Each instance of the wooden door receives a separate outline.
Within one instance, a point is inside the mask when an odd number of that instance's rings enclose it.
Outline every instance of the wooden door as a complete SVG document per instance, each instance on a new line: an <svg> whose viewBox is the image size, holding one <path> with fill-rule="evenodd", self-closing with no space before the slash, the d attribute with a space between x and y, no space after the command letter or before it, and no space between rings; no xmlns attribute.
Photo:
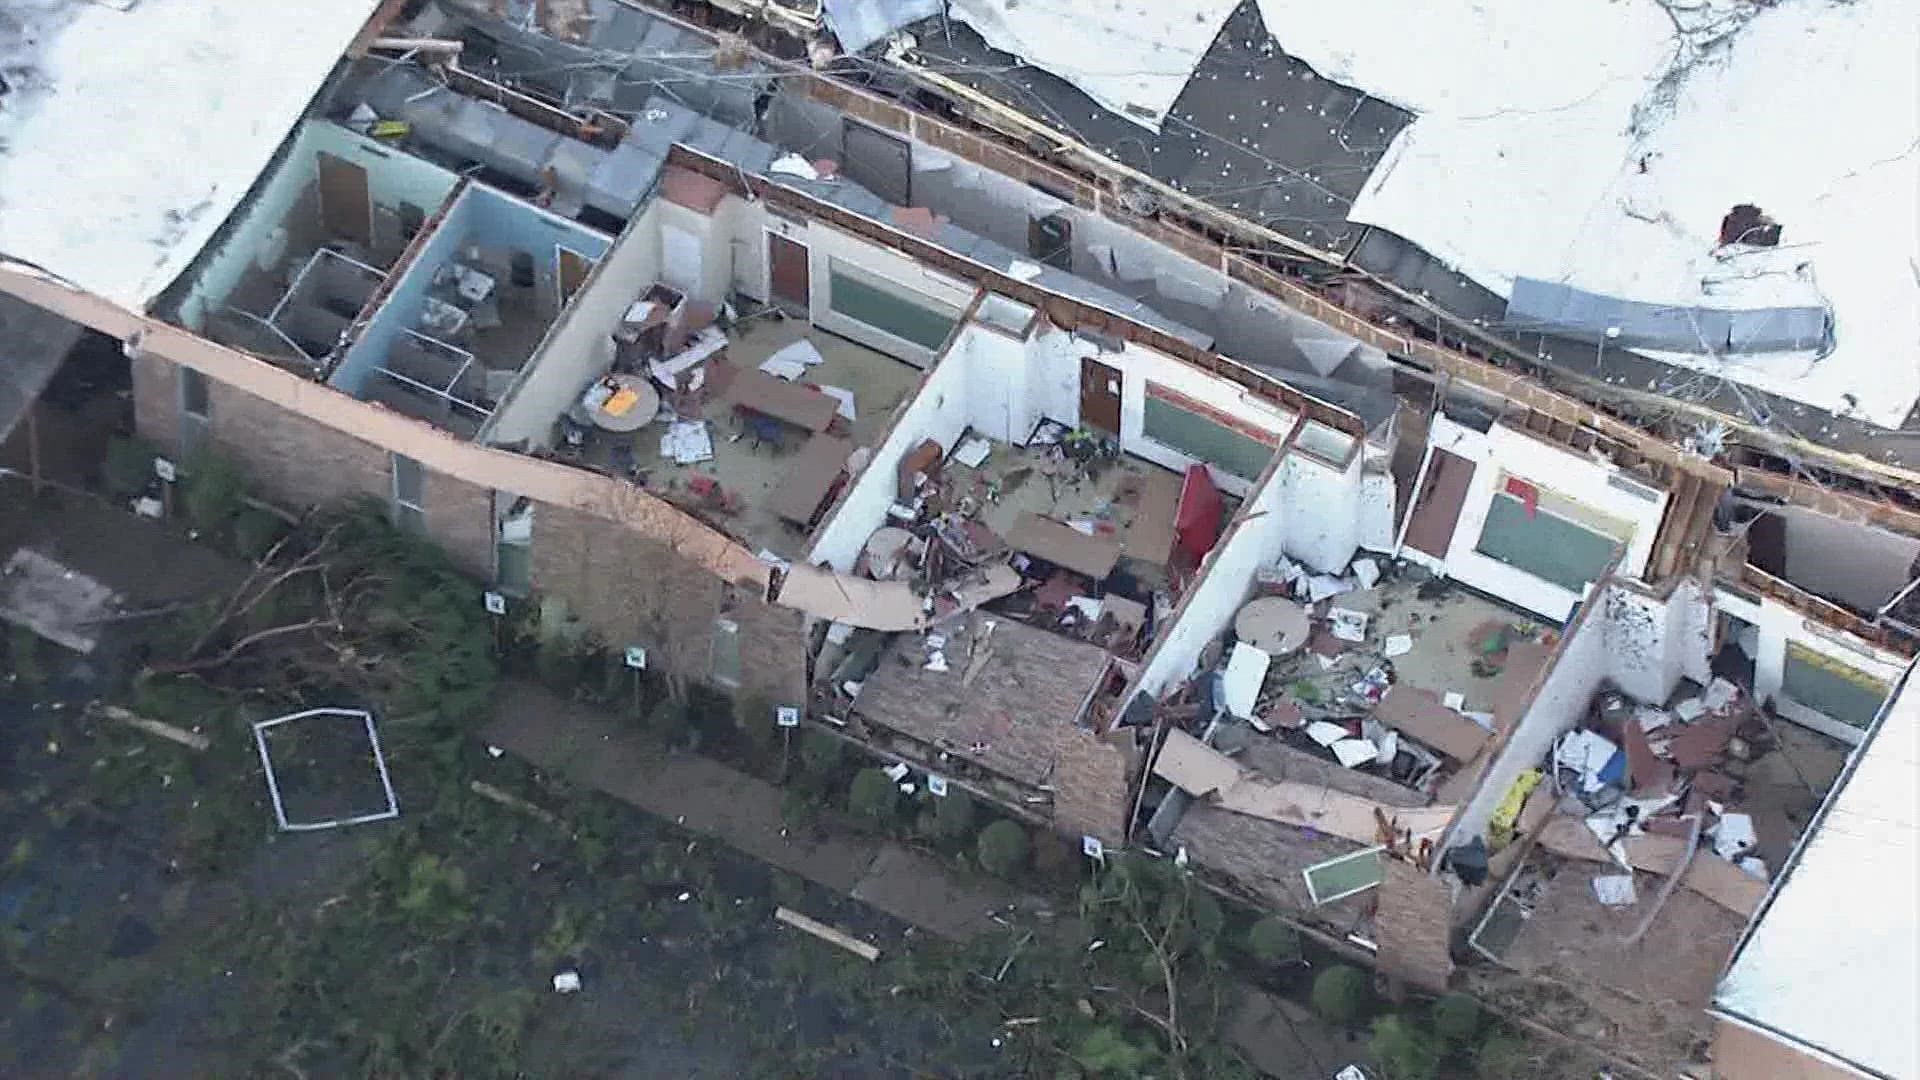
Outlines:
<svg viewBox="0 0 1920 1080"><path fill-rule="evenodd" d="M769 285L772 300L777 303L794 307L802 311L810 310L810 288L809 253L805 246L774 233L768 233Z"/></svg>
<svg viewBox="0 0 1920 1080"><path fill-rule="evenodd" d="M560 303L563 307L585 283L596 262L581 254L565 247L558 247L558 283Z"/></svg>
<svg viewBox="0 0 1920 1080"><path fill-rule="evenodd" d="M373 247L373 216L366 172L362 167L322 151L318 156L320 209L323 225L331 235L356 242L367 248Z"/></svg>
<svg viewBox="0 0 1920 1080"><path fill-rule="evenodd" d="M1092 356L1085 356L1081 362L1080 425L1104 431L1117 437L1121 429L1122 393L1122 375L1120 371L1101 362Z"/></svg>
<svg viewBox="0 0 1920 1080"><path fill-rule="evenodd" d="M1437 559L1445 559L1476 467L1472 461L1442 449L1434 448L1423 486L1416 496L1405 536L1406 545Z"/></svg>

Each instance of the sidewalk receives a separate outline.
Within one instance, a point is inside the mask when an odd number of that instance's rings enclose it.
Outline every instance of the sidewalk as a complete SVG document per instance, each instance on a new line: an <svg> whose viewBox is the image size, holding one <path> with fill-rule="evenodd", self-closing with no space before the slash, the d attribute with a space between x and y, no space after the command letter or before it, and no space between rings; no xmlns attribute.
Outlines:
<svg viewBox="0 0 1920 1080"><path fill-rule="evenodd" d="M1003 927L990 916L1012 908L1029 913L1048 907L1044 902L993 882L955 872L933 858L895 841L841 835L814 841L790 832L781 815L781 788L706 758L689 754L664 755L628 723L567 700L528 683L503 682L494 718L483 731L483 738L543 769L564 774L691 831L710 836L760 860L850 896L902 920L960 942Z"/></svg>

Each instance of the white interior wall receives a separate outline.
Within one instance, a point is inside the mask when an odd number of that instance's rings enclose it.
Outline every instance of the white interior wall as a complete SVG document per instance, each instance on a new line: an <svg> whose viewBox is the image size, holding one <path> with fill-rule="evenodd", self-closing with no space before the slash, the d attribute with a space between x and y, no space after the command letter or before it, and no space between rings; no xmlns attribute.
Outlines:
<svg viewBox="0 0 1920 1080"><path fill-rule="evenodd" d="M1485 435L1442 416L1434 417L1428 444L1473 460L1477 466L1447 552L1446 572L1460 581L1553 620L1565 620L1581 595L1474 551L1505 471L1604 514L1633 524L1633 534L1618 572L1636 578L1644 569L1669 498L1663 491L1652 502L1608 484L1608 477L1618 470L1607 464L1563 450L1495 423Z"/></svg>
<svg viewBox="0 0 1920 1080"><path fill-rule="evenodd" d="M1843 521L1798 507L1748 503L1782 519L1785 526L1785 563L1781 577L1802 589L1863 612L1876 611L1911 579L1910 569L1920 555L1920 540L1870 525Z"/></svg>
<svg viewBox="0 0 1920 1080"><path fill-rule="evenodd" d="M732 289L747 297L764 303L769 297L767 246L766 233L771 230L805 243L805 226L784 220L768 213L763 202L742 200L730 196L728 201L735 204L730 215L731 236L729 242L733 272Z"/></svg>
<svg viewBox="0 0 1920 1080"><path fill-rule="evenodd" d="M1358 549L1362 523L1362 455L1354 454L1343 472L1310 458L1293 453L1282 464L1280 475L1290 519L1284 554L1320 572L1335 573L1346 567Z"/></svg>
<svg viewBox="0 0 1920 1080"><path fill-rule="evenodd" d="M970 370L967 381L968 414L970 427L990 438L1006 443L1023 442L1038 421L1028 421L1031 410L1027 400L1026 385L1029 371L1028 344L977 324L969 323L961 328L954 348L943 363L964 359Z"/></svg>
<svg viewBox="0 0 1920 1080"><path fill-rule="evenodd" d="M1075 339L1071 333L1043 320L1028 342L1028 362L1024 408L1025 429L1019 436L1023 441L1044 417L1076 428L1079 423L1080 356L1086 344Z"/></svg>
<svg viewBox="0 0 1920 1080"><path fill-rule="evenodd" d="M1604 618L1592 617L1600 612L1591 609L1570 628L1555 653L1551 671L1482 778L1481 782L1457 816L1444 846L1452 847L1484 833L1492 814L1521 772L1540 766L1557 737L1574 727L1586 714L1592 697L1609 674L1608 639Z"/></svg>
<svg viewBox="0 0 1920 1080"><path fill-rule="evenodd" d="M1296 416L1254 395L1239 384L1222 379L1137 343L1127 342L1120 352L1101 353L1094 343L1073 338L1076 406L1078 390L1078 357L1091 355L1123 372L1121 431L1121 449L1181 473L1191 465L1204 463L1143 434L1147 383L1151 382L1232 415L1249 424L1269 431L1277 441L1292 429ZM1244 499L1251 491L1254 482L1212 468L1208 470L1219 489Z"/></svg>
<svg viewBox="0 0 1920 1080"><path fill-rule="evenodd" d="M902 253L867 242L850 234L813 222L806 229L810 276L811 322L819 327L921 367L930 366L937 355L935 351L901 339L834 312L830 306L830 261L837 260L889 281L901 289L923 296L958 312L968 307L978 289L972 282L953 279L924 266Z"/></svg>
<svg viewBox="0 0 1920 1080"><path fill-rule="evenodd" d="M396 213L403 202L412 204L431 216L441 205L458 180L454 174L423 159L397 151L330 122L313 121L301 125L278 168L240 215L232 231L195 277L193 287L181 303L179 321L197 330L203 330L209 305L223 301L263 252L275 253L277 245L286 243L280 230L304 194L318 179L317 154L325 152L365 168L370 199L376 208Z"/></svg>
<svg viewBox="0 0 1920 1080"><path fill-rule="evenodd" d="M1894 685L1907 665L1906 659L1845 633L1822 626L1786 604L1765 596L1756 601L1716 588L1711 607L1757 626L1759 655L1755 657L1754 694L1758 700L1772 700L1779 715L1848 743L1858 744L1864 732L1834 720L1781 695L1788 642L1792 642Z"/></svg>
<svg viewBox="0 0 1920 1080"><path fill-rule="evenodd" d="M541 350L530 360L497 408L481 438L490 445L516 445L524 441L542 450L551 444L556 419L613 360L610 336L628 308L658 277L658 215L663 204L655 200L633 219L548 335Z"/></svg>
<svg viewBox="0 0 1920 1080"><path fill-rule="evenodd" d="M1607 588L1601 612L1609 662L1608 677L1622 691L1642 703L1665 704L1685 677L1705 685L1711 678L1710 606L1701 587L1691 579L1681 579L1666 600L1620 585Z"/></svg>
<svg viewBox="0 0 1920 1080"><path fill-rule="evenodd" d="M656 199L648 206L657 223L660 279L688 292L693 299L717 305L726 299L732 283L734 251L732 241L740 218L739 199L727 195L710 216L664 199ZM689 260L697 260L697 266L688 265Z"/></svg>
<svg viewBox="0 0 1920 1080"><path fill-rule="evenodd" d="M837 571L849 574L872 533L887 521L887 508L898 499L898 466L902 459L925 439L932 438L949 453L969 423L968 368L965 343L960 342L927 374L918 393L909 399L901 415L864 470L852 480L845 500L819 527L805 559L811 564L827 564Z"/></svg>
<svg viewBox="0 0 1920 1080"><path fill-rule="evenodd" d="M1206 644L1225 631L1252 591L1256 573L1261 567L1271 564L1285 544L1290 523L1284 486L1278 478L1284 466L1269 469L1262 483L1241 506L1227 532L1204 561L1199 574L1170 625L1161 630L1135 684L1138 692L1156 697L1190 677Z"/></svg>

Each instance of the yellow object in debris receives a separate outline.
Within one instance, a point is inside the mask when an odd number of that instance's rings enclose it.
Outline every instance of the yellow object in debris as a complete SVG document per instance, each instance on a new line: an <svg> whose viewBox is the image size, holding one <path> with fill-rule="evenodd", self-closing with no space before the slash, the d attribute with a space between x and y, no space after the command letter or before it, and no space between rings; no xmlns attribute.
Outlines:
<svg viewBox="0 0 1920 1080"><path fill-rule="evenodd" d="M621 387L607 399L601 409L608 415L617 417L622 416L632 409L639 399L639 395L634 389L627 387Z"/></svg>
<svg viewBox="0 0 1920 1080"><path fill-rule="evenodd" d="M1545 776L1540 770L1530 769L1521 773L1509 788L1492 815L1488 826L1490 851L1498 851L1512 842L1519 815L1528 797Z"/></svg>
<svg viewBox="0 0 1920 1080"><path fill-rule="evenodd" d="M397 120L376 121L371 127L368 134L377 139L400 138L407 136L411 131L410 122Z"/></svg>

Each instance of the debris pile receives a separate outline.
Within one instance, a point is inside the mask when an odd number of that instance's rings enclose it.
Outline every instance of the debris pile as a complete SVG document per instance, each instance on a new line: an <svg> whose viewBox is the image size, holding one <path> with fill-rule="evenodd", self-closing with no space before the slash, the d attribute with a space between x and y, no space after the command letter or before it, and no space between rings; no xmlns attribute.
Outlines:
<svg viewBox="0 0 1920 1080"><path fill-rule="evenodd" d="M1415 578L1419 571L1362 557L1354 560L1342 575L1316 574L1284 558L1258 572L1253 596L1237 611L1230 632L1202 653L1197 676L1165 697L1159 710L1173 722L1204 738L1209 729L1241 725L1346 768L1368 772L1435 799L1448 778L1481 761L1496 727L1490 700L1471 707L1463 690L1435 692L1403 680L1400 669L1436 630L1424 612L1451 594L1445 581ZM1552 632L1527 622L1494 620L1476 627L1445 651L1472 656L1453 676L1461 686L1501 676L1511 668L1516 678L1529 679L1549 652Z"/></svg>

